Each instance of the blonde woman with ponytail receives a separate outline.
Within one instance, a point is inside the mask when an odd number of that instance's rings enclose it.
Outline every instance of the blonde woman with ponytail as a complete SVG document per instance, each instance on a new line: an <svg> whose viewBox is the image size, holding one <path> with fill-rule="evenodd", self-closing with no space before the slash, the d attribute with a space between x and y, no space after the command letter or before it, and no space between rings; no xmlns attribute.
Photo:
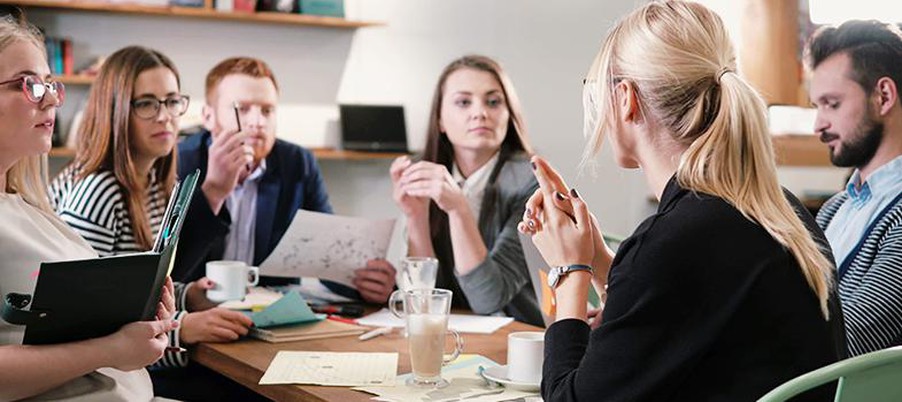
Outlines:
<svg viewBox="0 0 902 402"><path fill-rule="evenodd" d="M624 17L610 32L586 79L585 102L588 144L583 161L593 158L607 137L619 166L642 169L650 188L660 202L657 213L645 220L614 254L603 244L599 224L575 189L570 189L544 159L533 158L540 189L530 198L519 231L529 234L553 270L558 320L547 329L542 391L545 401L652 400L754 400L788 379L838 360L844 345L841 316L833 292L833 263L824 236L800 202L778 185L762 99L736 72L734 52L720 18L702 5L686 1L652 2ZM589 330L586 303L590 284L607 293L606 305ZM831 399L829 389L807 395L816 400Z"/></svg>

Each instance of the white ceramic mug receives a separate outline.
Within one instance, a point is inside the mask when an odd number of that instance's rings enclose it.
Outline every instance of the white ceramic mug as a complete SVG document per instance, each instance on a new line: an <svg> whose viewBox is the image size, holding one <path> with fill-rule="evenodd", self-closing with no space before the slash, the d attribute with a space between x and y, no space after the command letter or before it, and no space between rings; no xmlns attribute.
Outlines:
<svg viewBox="0 0 902 402"><path fill-rule="evenodd" d="M215 283L212 289L207 290L207 298L214 302L221 302L233 300L241 300L246 296L248 286L256 286L259 280L259 270L257 267L247 266L243 261L211 261L206 263L206 276Z"/></svg>
<svg viewBox="0 0 902 402"><path fill-rule="evenodd" d="M535 384L540 382L542 377L542 369L544 357L544 332L515 332L508 335L508 344L507 361L508 365L507 376L511 381L516 382Z"/></svg>

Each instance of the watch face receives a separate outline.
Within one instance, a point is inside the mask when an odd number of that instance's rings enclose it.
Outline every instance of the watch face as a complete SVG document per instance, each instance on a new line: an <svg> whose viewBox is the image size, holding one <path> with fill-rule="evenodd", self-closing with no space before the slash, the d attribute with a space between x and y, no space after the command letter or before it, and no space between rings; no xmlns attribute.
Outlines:
<svg viewBox="0 0 902 402"><path fill-rule="evenodd" d="M548 279L548 286L552 288L552 289L555 288L557 283L559 279L560 273L558 269L558 267L554 267L549 270L547 281Z"/></svg>

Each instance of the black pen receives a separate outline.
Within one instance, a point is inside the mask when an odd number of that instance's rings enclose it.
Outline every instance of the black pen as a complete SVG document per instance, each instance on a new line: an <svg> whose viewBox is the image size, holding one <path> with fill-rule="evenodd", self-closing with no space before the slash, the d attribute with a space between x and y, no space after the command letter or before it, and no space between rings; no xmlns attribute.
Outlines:
<svg viewBox="0 0 902 402"><path fill-rule="evenodd" d="M238 130L239 132L242 130L239 111L239 105L237 101L233 103L233 108L237 125Z"/></svg>

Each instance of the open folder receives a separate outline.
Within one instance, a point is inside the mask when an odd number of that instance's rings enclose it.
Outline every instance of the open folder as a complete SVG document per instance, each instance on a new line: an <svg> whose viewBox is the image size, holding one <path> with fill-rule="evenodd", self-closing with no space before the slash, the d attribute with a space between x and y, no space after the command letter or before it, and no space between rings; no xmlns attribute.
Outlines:
<svg viewBox="0 0 902 402"><path fill-rule="evenodd" d="M24 294L10 293L5 296L0 316L9 323L26 326L23 344L55 344L99 337L111 334L127 323L154 319L164 283L172 268L182 225L198 180L199 172L194 172L174 188L153 249L147 252L91 259L42 263L33 296Z"/></svg>

